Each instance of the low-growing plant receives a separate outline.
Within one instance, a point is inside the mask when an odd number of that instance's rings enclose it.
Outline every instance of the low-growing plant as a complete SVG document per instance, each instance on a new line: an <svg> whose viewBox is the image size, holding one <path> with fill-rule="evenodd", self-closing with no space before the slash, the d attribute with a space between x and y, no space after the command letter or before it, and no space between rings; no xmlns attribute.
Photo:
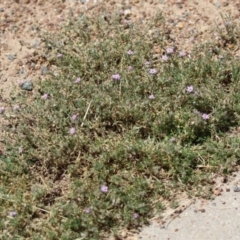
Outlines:
<svg viewBox="0 0 240 240"><path fill-rule="evenodd" d="M160 213L165 208L160 199L173 200L174 192L182 190L196 192L207 195L204 186L208 180L210 173L215 171L230 172L239 160L239 139L229 134L232 128L237 127L239 123L240 106L239 63L221 48L216 55L214 43L198 47L190 54L170 44L165 36L164 20L159 15L154 22L162 21L162 28L156 31L154 24L148 25L126 22L120 13L108 14L108 20L81 15L62 29L58 35L45 37L46 53L51 64L57 66L47 80L36 81L33 92L22 91L12 97L6 118L10 122L6 131L6 151L1 157L0 227L2 239L102 239L112 233L117 234L120 228L134 228L146 223L148 219ZM154 46L160 46L162 50L158 57L154 52Z"/></svg>

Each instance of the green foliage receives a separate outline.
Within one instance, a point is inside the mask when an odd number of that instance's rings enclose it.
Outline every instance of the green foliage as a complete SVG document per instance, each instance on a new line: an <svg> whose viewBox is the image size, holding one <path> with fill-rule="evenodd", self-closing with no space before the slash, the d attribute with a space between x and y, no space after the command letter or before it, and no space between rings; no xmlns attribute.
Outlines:
<svg viewBox="0 0 240 240"><path fill-rule="evenodd" d="M141 225L165 207L159 202L159 198L170 200L173 196L172 191L177 188L181 190L197 189L198 184L207 180L209 172L222 170L227 173L239 160L239 139L230 135L231 129L238 126L240 113L239 80L240 64L222 49L217 51L224 58L217 58L214 43L196 48L190 56L180 56L178 52L169 53L167 61L153 55L152 48L157 45L166 50L168 45L163 28L149 37L149 28L141 24L127 25L123 23L120 15L114 13L108 21L81 16L77 21L71 21L69 26L62 29L58 36L50 36L45 39L47 55L55 54L49 61L58 67L48 80L40 81L32 93L20 92L9 104L20 104L20 109L6 117L10 123L6 138L7 150L1 157L1 194L0 229L3 239L102 239L106 234L116 232L121 228L132 228ZM154 23L164 20L159 15L150 27L154 32ZM16 211L16 216L8 217L10 211ZM116 73L120 75L120 80L113 78ZM109 187L105 192L102 186ZM63 56L57 57L58 52Z"/></svg>

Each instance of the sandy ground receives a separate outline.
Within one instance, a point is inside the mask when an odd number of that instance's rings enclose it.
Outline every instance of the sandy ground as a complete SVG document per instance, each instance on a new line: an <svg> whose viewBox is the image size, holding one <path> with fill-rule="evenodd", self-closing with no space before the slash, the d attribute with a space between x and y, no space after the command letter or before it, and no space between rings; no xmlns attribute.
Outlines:
<svg viewBox="0 0 240 240"><path fill-rule="evenodd" d="M42 44L39 35L41 30L53 32L58 31L59 27L67 20L69 15L78 16L80 12L99 14L103 1L109 10L118 8L127 11L131 16L131 21L145 21L152 16L158 11L162 11L167 23L171 44L183 50L190 52L192 47L195 43L199 43L214 39L218 41L218 35L212 31L218 27L223 28L224 23L220 15L231 14L234 20L239 22L240 10L240 5L239 1L233 0L203 0L199 1L189 0L133 0L129 1L111 0L107 1L99 0L68 0L64 1L56 0L0 0L0 88L1 94L0 103L0 107L5 107L7 112L9 107L6 102L12 89L17 88L20 81L40 79L45 77L44 70L48 67L48 63L42 52ZM204 206L200 206L203 201L192 199L182 199L181 212L169 213L170 209L163 215L167 219L170 215L170 222L167 227L163 220L155 219L150 227L143 228L141 233L136 235L128 236L128 239L210 239L238 239L240 214L237 213L239 208L240 193L234 192L233 189L234 181L229 185L230 192L223 191L215 202L206 202ZM4 123L0 116L0 143L3 139ZM238 48L232 49L232 46L227 46L233 54L239 54ZM240 177L236 174L235 180ZM212 235L216 233L217 231L218 235Z"/></svg>

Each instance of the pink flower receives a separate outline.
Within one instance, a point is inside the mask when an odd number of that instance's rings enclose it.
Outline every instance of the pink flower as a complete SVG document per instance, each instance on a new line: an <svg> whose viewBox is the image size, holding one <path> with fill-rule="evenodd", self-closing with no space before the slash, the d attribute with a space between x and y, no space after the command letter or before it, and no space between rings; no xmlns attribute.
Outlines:
<svg viewBox="0 0 240 240"><path fill-rule="evenodd" d="M11 211L10 213L9 211L9 216L12 217L16 216L17 214L17 212L15 211Z"/></svg>
<svg viewBox="0 0 240 240"><path fill-rule="evenodd" d="M206 113L202 114L202 118L205 120L207 120L211 117L210 116L209 114L204 114Z"/></svg>
<svg viewBox="0 0 240 240"><path fill-rule="evenodd" d="M101 186L101 191L105 193L109 192L108 191L108 186L104 185Z"/></svg>
<svg viewBox="0 0 240 240"><path fill-rule="evenodd" d="M78 114L73 114L75 115L72 115L71 119L72 121L76 121L78 116Z"/></svg>
<svg viewBox="0 0 240 240"><path fill-rule="evenodd" d="M79 83L81 80L81 78L79 76L75 81L75 83Z"/></svg>
<svg viewBox="0 0 240 240"><path fill-rule="evenodd" d="M91 209L89 208L87 208L83 211L88 214L91 212Z"/></svg>
<svg viewBox="0 0 240 240"><path fill-rule="evenodd" d="M152 94L147 98L151 99L155 99L155 96Z"/></svg>
<svg viewBox="0 0 240 240"><path fill-rule="evenodd" d="M46 93L42 95L41 98L42 99L46 100L47 98L48 100L48 93L47 95Z"/></svg>
<svg viewBox="0 0 240 240"><path fill-rule="evenodd" d="M172 47L168 48L167 47L166 53L168 54L172 54L174 52L174 48Z"/></svg>
<svg viewBox="0 0 240 240"><path fill-rule="evenodd" d="M127 53L129 55L133 55L135 53L131 50L128 50Z"/></svg>
<svg viewBox="0 0 240 240"><path fill-rule="evenodd" d="M139 218L139 214L138 213L134 213L133 216L134 220L135 219Z"/></svg>
<svg viewBox="0 0 240 240"><path fill-rule="evenodd" d="M57 56L59 58L61 58L63 55L60 53L58 53Z"/></svg>
<svg viewBox="0 0 240 240"><path fill-rule="evenodd" d="M121 78L119 74L113 74L112 77L112 79L116 80L120 80Z"/></svg>
<svg viewBox="0 0 240 240"><path fill-rule="evenodd" d="M76 132L76 131L74 127L70 128L69 132L71 136L72 135Z"/></svg>
<svg viewBox="0 0 240 240"><path fill-rule="evenodd" d="M153 68L149 70L149 73L153 75L157 73L157 70L154 68Z"/></svg>
<svg viewBox="0 0 240 240"><path fill-rule="evenodd" d="M186 56L186 52L184 51L180 51L179 54L180 57L182 57Z"/></svg>
<svg viewBox="0 0 240 240"><path fill-rule="evenodd" d="M187 87L187 92L189 93L193 92L193 86L192 85Z"/></svg>
<svg viewBox="0 0 240 240"><path fill-rule="evenodd" d="M168 60L168 56L167 55L163 55L162 58L163 61L167 61Z"/></svg>

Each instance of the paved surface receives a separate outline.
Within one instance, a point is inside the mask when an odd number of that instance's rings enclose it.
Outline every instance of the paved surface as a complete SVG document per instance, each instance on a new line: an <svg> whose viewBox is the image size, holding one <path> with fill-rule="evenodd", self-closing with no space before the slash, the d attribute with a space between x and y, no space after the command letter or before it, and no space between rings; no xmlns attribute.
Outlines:
<svg viewBox="0 0 240 240"><path fill-rule="evenodd" d="M193 201L189 200L189 206L181 213L175 214L175 217L172 217L166 220L166 223L162 224L161 222L154 221L150 226L144 227L142 232L139 234L138 239L145 240L207 240L205 239L214 240L235 240L240 239L240 187L240 173L237 173L233 179L225 184L221 183L221 178L219 181L218 187L216 186L214 193L217 195L215 199L210 201L204 200L197 200Z"/></svg>

